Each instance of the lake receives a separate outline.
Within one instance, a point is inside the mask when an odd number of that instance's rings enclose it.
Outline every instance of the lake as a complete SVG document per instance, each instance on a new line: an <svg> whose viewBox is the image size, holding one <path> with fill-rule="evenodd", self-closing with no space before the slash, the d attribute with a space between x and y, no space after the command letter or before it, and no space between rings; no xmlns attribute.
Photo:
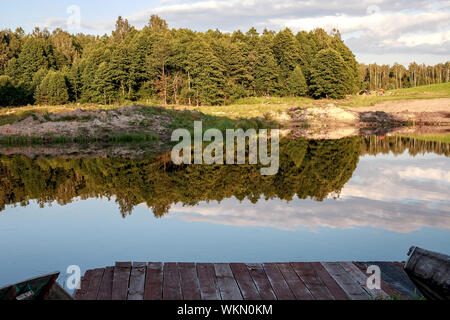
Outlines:
<svg viewBox="0 0 450 320"><path fill-rule="evenodd" d="M38 156L27 147L21 152L3 149L0 158L0 241L1 245L0 286L52 271L61 270L60 283L66 278L65 270L70 265L79 265L82 270L110 265L117 261L259 262L290 261L403 261L411 245L450 254L450 144L426 139L395 136L346 137L338 140L285 140L280 145L280 169L276 176L261 176L257 165L174 165L167 154L154 156L121 158L104 155L81 156L77 155Z"/></svg>

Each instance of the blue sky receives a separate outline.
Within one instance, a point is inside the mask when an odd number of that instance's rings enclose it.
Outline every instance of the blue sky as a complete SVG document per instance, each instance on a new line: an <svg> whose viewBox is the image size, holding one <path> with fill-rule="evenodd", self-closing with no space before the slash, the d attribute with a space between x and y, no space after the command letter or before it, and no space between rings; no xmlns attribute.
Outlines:
<svg viewBox="0 0 450 320"><path fill-rule="evenodd" d="M118 16L125 16L135 27L140 28L146 24L151 14L157 14L168 21L169 25L176 28L183 27L201 31L218 28L226 33L238 29L247 30L253 25L259 30L266 28L278 30L288 27L294 31L309 30L319 27L329 30L338 27L347 44L355 53L358 60L365 63L377 62L390 64L397 62L404 64L414 61L421 63L433 64L450 60L450 1L410 0L406 1L390 0L360 0L354 1L310 0L146 0L122 1L107 0L86 1L88 0L36 1L15 0L14 2L1 0L3 5L0 14L0 28L16 29L20 25L28 32L35 26L46 27L51 30L57 27L66 28L69 16L67 9L74 4L80 9L81 27L75 31L93 34L110 33Z"/></svg>

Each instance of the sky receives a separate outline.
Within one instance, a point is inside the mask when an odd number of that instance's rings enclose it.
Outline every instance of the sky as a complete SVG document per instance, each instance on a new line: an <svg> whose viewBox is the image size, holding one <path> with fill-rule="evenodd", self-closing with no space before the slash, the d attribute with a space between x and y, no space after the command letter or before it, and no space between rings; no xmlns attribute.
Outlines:
<svg viewBox="0 0 450 320"><path fill-rule="evenodd" d="M339 29L346 44L351 48L359 62L365 63L392 64L396 62L406 65L413 61L420 63L435 64L450 60L450 1L396 0L359 0L355 1L305 0L137 0L130 1L100 0L81 0L37 1L25 0L6 1L0 0L2 4L0 14L0 29L23 27L28 33L36 26L51 29L60 27L74 33L81 32L100 35L112 32L116 19L120 15L128 19L131 24L141 29L148 21L151 14L157 14L166 20L171 28L188 28L200 31L216 28L224 32L231 32L238 29L245 31L254 26L261 32L265 27L276 31L289 27L292 31L309 30L319 27L329 31L335 28Z"/></svg>

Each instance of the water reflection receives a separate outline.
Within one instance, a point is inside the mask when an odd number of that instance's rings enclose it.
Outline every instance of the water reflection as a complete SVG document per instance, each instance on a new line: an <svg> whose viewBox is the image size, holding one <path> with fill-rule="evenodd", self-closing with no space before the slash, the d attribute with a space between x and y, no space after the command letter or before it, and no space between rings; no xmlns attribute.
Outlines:
<svg viewBox="0 0 450 320"><path fill-rule="evenodd" d="M419 157L422 159L413 159L409 157L394 158L391 154L377 157L368 155L361 158L352 178L342 189L338 199L326 199L322 202L295 198L287 204L274 199L253 204L248 201L239 202L235 199L227 199L221 202L202 203L195 207L175 205L170 213L189 222L208 222L218 224L245 227L252 226L277 228L283 230L295 230L303 227L313 232L323 228L333 228L346 229L362 227L372 227L402 233L410 233L428 227L450 230L450 203L448 195L450 184L448 177L450 160L433 157ZM421 170L436 170L445 173L441 178L435 175L423 176ZM441 168L439 169L422 169L421 167ZM414 167L420 174L415 176Z"/></svg>
<svg viewBox="0 0 450 320"><path fill-rule="evenodd" d="M431 210L429 201L432 201L434 215L443 217L417 223L433 226L444 223L449 226L447 193L449 180L448 159L440 157L442 163L424 162L418 167L416 162L373 161L369 166L357 166L359 161L372 161L364 155L388 154L400 155L407 150L410 156L428 153L450 156L450 144L396 136L383 138L372 137L353 137L336 140L285 140L280 142L280 170L276 176L261 176L258 165L208 165L174 166L167 154L144 159L102 158L55 158L31 159L23 155L1 155L0 160L0 209L4 210L6 205L17 204L25 206L35 199L42 207L55 201L62 205L70 203L75 199L98 197L114 198L124 217L132 213L134 207L142 203L151 208L155 216L163 216L175 205L174 210L180 212L196 211L192 219L203 217L201 209L204 205L213 213L215 200L224 224L234 220L226 216L227 206L233 198L239 200L229 206L242 213L253 211L255 215L262 211L257 206L272 206L266 200L275 199L273 206L278 206L279 200L287 200L288 204L272 210L274 214L279 211L283 218L269 218L269 224L285 228L296 225L317 226L350 226L371 224L367 212L374 212L375 206L379 212L372 220L383 215L384 210L391 216L397 212L404 212L405 216L389 223L390 227L400 231L414 230L415 221L410 227L404 223L407 211L420 216ZM243 213L241 219L264 221L263 216L245 218ZM188 208L201 203L196 209ZM369 201L382 201L373 204Z"/></svg>

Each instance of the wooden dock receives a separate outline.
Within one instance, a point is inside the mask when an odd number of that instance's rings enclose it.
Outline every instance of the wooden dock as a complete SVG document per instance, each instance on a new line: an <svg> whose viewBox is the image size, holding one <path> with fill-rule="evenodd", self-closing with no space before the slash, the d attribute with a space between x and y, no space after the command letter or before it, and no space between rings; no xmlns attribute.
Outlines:
<svg viewBox="0 0 450 320"><path fill-rule="evenodd" d="M81 280L81 288L75 292L75 298L82 300L349 300L385 299L394 297L402 299L412 298L418 294L399 262L359 262L257 263L193 263L117 262L114 267L99 268L86 271ZM382 276L381 289L368 289L365 283L368 276L365 272L368 265L380 265Z"/></svg>

